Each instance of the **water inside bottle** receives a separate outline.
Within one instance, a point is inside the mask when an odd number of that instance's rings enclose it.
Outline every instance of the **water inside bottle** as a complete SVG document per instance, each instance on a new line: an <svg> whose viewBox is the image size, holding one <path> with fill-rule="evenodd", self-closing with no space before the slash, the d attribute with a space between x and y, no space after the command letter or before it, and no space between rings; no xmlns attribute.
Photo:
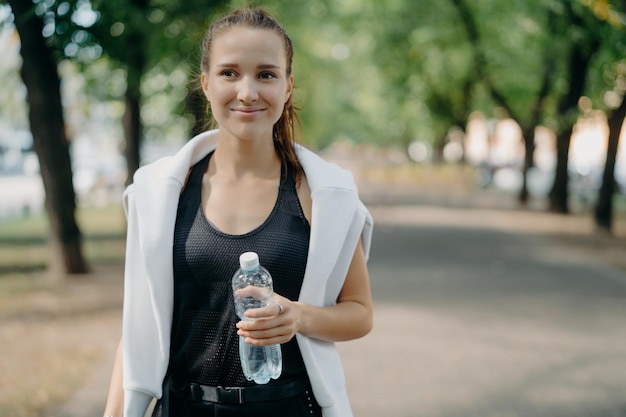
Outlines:
<svg viewBox="0 0 626 417"><path fill-rule="evenodd" d="M282 353L279 345L263 346L253 346L245 343L245 338L240 337L239 344L240 356L248 360L242 361L242 365L245 377L249 380L259 384L266 384L272 379L277 379L280 375L282 371Z"/></svg>

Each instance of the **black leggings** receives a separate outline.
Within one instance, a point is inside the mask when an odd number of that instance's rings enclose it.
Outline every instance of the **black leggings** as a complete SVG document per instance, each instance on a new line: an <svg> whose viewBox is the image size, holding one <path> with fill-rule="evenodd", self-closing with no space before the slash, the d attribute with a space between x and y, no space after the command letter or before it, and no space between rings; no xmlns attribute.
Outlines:
<svg viewBox="0 0 626 417"><path fill-rule="evenodd" d="M165 416L174 417L322 417L321 409L309 388L305 392L283 399L271 401L253 402L242 404L221 404L203 401L195 401L173 395L169 395L169 414L162 411L163 400L159 400L155 407L152 417L161 417ZM171 393L164 393L165 396Z"/></svg>

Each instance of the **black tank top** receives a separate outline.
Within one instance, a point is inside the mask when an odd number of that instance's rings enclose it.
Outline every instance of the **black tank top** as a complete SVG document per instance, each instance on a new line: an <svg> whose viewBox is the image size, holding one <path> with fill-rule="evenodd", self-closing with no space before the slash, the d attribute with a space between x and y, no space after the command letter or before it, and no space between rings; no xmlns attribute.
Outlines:
<svg viewBox="0 0 626 417"><path fill-rule="evenodd" d="M187 184L180 197L175 228L173 254L174 282L174 304L171 340L170 374L175 384L195 383L214 386L247 386L255 383L246 380L241 369L238 347L239 340L235 326L239 319L235 313L231 287L232 276L239 267L238 259L240 254L247 251L257 252L262 265L268 269L273 278L275 292L294 301L298 299L304 275L308 252L310 233L310 226L303 213L296 191L294 177L291 171L282 173L277 201L271 213L261 226L243 235L229 235L215 228L205 217L201 203L201 192L202 180L212 154L209 154L192 168ZM283 369L281 379L306 376L306 371L295 336L290 342L282 345Z"/></svg>

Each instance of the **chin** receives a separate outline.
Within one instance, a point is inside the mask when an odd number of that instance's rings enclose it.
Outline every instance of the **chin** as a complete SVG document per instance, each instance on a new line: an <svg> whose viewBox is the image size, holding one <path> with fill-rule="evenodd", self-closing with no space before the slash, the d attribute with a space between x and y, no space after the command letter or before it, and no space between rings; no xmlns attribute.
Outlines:
<svg viewBox="0 0 626 417"><path fill-rule="evenodd" d="M230 135L241 140L251 141L254 140L259 140L265 138L272 138L272 129L268 130L250 126L250 127L242 129L231 129L220 127L220 129L226 131Z"/></svg>
<svg viewBox="0 0 626 417"><path fill-rule="evenodd" d="M253 140L267 137L272 138L273 132L273 125L269 126L259 126L259 124L253 123L236 126L219 125L220 129L228 133L233 136L243 140Z"/></svg>

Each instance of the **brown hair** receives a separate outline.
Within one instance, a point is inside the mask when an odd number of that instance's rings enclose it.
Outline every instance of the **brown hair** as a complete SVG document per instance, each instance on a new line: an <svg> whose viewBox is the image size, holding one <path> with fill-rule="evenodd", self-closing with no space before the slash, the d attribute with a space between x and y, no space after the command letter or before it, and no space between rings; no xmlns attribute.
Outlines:
<svg viewBox="0 0 626 417"><path fill-rule="evenodd" d="M224 17L214 22L209 28L202 43L201 72L209 72L209 57L216 36L224 31L234 27L245 27L268 30L276 33L283 39L285 48L287 65L286 70L288 77L292 72L293 48L292 42L282 25L262 9L245 7L236 10ZM299 126L299 119L293 101L292 93L285 104L282 115L273 128L274 147L283 164L283 169L290 168L294 170L296 181L299 181L302 172L302 168L297 158L295 150L296 136L296 126ZM212 118L211 126L216 128L216 122Z"/></svg>

